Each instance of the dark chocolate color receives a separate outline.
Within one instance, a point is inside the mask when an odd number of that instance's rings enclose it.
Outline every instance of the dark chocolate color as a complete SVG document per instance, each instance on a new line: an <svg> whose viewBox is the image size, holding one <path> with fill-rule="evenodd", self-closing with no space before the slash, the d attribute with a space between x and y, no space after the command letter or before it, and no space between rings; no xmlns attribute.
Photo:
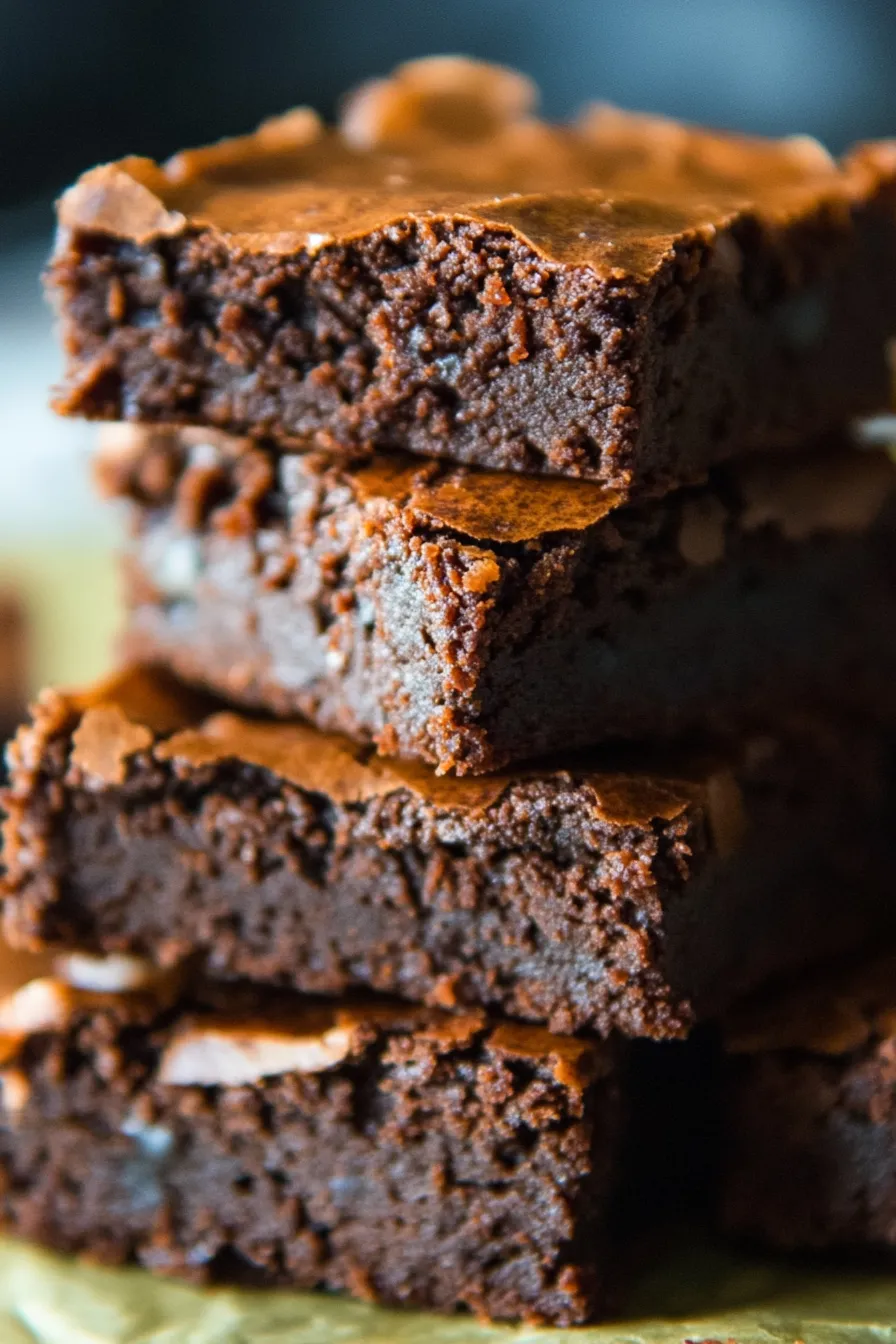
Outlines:
<svg viewBox="0 0 896 1344"><path fill-rule="evenodd" d="M678 1035L768 978L838 950L892 924L888 755L880 733L847 726L748 741L722 759L692 757L688 762L587 761L562 769L545 766L511 776L438 777L417 764L390 762L301 724L251 720L209 710L162 676L134 672L80 697L47 692L13 749L13 780L8 794L6 928L13 943L135 952L168 965L195 954L213 976L242 976L330 994L361 985L444 1006L479 1004L568 1031L584 1028L658 1037Z"/></svg>
<svg viewBox="0 0 896 1344"><path fill-rule="evenodd" d="M535 1029L407 1007L315 1007L253 994L194 990L174 1005L151 994L89 994L58 985L58 1019L0 1038L0 1221L7 1230L49 1246L111 1263L131 1262L196 1281L324 1287L375 1301L449 1311L463 1305L482 1315L570 1325L592 1317L602 1303L607 1277L606 1226L618 1173L619 1098L609 1050Z"/></svg>
<svg viewBox="0 0 896 1344"><path fill-rule="evenodd" d="M776 444L795 446L851 416L890 403L884 346L895 327L896 151L890 143L860 147L838 164L805 137L777 142L697 131L668 121L597 108L569 127L537 122L517 76L457 61L416 64L354 100L340 130L326 131L306 108L266 124L255 134L179 155L163 167L138 157L90 170L60 201L60 243L50 272L70 363L58 410L92 417L205 424L256 437L313 437L321 447L356 455L381 445L498 469L589 478L623 494L657 493L701 477L713 461Z"/></svg>
<svg viewBox="0 0 896 1344"><path fill-rule="evenodd" d="M425 760L443 771L479 774L552 751L569 751L611 739L652 741L702 730L730 732L775 721L798 705L824 712L845 707L881 720L896 708L896 471L885 454L841 448L809 459L744 464L705 487L677 492L648 507L613 509L614 496L590 483L471 471L381 456L360 470L342 469L311 454L281 454L200 430L153 432L114 427L97 464L105 492L129 499L132 537L126 560L130 618L125 650L132 659L160 664L239 703L285 716L301 714L320 727L374 743L388 755Z"/></svg>
<svg viewBox="0 0 896 1344"><path fill-rule="evenodd" d="M781 1248L896 1247L896 957L890 954L877 961L830 974L740 1016L730 1027L725 1129L726 1145L722 1194L722 1217L728 1231Z"/></svg>

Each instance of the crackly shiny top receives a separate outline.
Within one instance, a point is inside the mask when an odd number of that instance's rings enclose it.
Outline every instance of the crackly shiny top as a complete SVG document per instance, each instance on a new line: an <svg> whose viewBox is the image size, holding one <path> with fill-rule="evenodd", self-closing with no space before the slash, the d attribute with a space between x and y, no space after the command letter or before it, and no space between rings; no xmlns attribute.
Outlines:
<svg viewBox="0 0 896 1344"><path fill-rule="evenodd" d="M527 79L511 71L459 58L432 58L403 65L388 79L371 82L348 97L339 127L327 129L310 109L301 107L263 124L252 134L180 153L163 165L135 156L89 170L59 201L62 228L101 231L142 243L194 229L218 230L236 247L282 254L319 251L404 221L468 220L508 230L552 262L588 266L605 276L649 276L682 237L715 238L716 232L744 210L780 224L818 208L844 214L883 180L896 181L896 144L859 147L838 164L817 141L798 136L776 141L701 130L596 104L569 125L551 125L533 116L537 93ZM718 264L738 268L737 247L717 248Z"/></svg>
<svg viewBox="0 0 896 1344"><path fill-rule="evenodd" d="M730 770L704 758L669 769L600 769L583 762L572 771L538 767L512 774L464 778L438 776L420 764L388 759L336 735L322 733L302 723L265 721L227 712L210 712L209 700L186 690L160 671L133 667L83 692L46 691L33 711L33 726L21 729L12 750L14 760L27 771L40 759L40 742L63 732L71 732L70 766L82 774L90 788L123 784L134 756L145 754L188 770L227 761L238 761L267 770L300 788L322 794L338 805L352 805L404 791L437 808L479 816L498 804L512 786L554 779L581 789L583 811L610 824L647 826L656 821L671 821L691 808L704 809L718 850L726 852L737 846L743 826L740 793Z"/></svg>

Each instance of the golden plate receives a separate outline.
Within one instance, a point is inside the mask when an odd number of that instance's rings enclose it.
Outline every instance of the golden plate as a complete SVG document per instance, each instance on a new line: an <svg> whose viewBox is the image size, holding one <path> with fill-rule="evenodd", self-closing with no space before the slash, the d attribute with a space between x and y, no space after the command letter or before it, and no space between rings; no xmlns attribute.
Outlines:
<svg viewBox="0 0 896 1344"><path fill-rule="evenodd" d="M691 1341L745 1344L884 1344L896 1340L896 1276L832 1270L828 1267L795 1268L779 1260L740 1257L695 1245L673 1253L660 1271L634 1289L631 1305L618 1322L571 1330L481 1325L468 1316L439 1317L424 1313L386 1310L321 1294L192 1288L133 1269L115 1270L87 1266L12 1242L0 1242L0 1339L5 1344L562 1344L684 1344Z"/></svg>

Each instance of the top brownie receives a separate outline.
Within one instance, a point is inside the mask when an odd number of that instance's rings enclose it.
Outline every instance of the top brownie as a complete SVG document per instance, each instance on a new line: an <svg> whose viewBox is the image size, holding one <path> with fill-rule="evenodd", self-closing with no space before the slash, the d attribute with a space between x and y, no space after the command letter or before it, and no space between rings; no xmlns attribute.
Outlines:
<svg viewBox="0 0 896 1344"><path fill-rule="evenodd" d="M889 404L885 344L896 325L896 144L862 145L836 163L818 143L802 137L776 141L713 133L597 105L570 125L551 126L533 117L534 90L520 75L462 60L442 58L413 63L351 95L335 130L304 108L262 125L254 134L180 154L162 166L135 156L88 171L59 201L60 239L49 277L62 315L69 370L56 409L89 417L207 424L247 436L300 441L358 458L381 446L501 469L589 478L633 498L699 479L713 462L762 447L793 447L844 419Z"/></svg>

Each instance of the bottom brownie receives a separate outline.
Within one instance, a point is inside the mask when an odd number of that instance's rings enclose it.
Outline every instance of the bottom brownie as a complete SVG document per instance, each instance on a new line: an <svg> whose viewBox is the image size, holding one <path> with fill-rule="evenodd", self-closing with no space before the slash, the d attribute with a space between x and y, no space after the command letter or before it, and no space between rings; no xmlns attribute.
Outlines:
<svg viewBox="0 0 896 1344"><path fill-rule="evenodd" d="M445 1310L463 1305L482 1315L571 1324L593 1317L604 1295L604 1239L620 1134L618 1094L610 1048L512 1024L385 1003L325 1005L295 996L191 988L189 1000L171 979L134 958L95 959L74 955L58 961L54 975L6 990L0 1005L0 1212L5 1227L51 1247L201 1280L334 1288L369 1300Z"/></svg>
<svg viewBox="0 0 896 1344"><path fill-rule="evenodd" d="M722 1211L727 1230L783 1248L896 1246L896 954L811 983L785 998L769 1002L730 1025Z"/></svg>

